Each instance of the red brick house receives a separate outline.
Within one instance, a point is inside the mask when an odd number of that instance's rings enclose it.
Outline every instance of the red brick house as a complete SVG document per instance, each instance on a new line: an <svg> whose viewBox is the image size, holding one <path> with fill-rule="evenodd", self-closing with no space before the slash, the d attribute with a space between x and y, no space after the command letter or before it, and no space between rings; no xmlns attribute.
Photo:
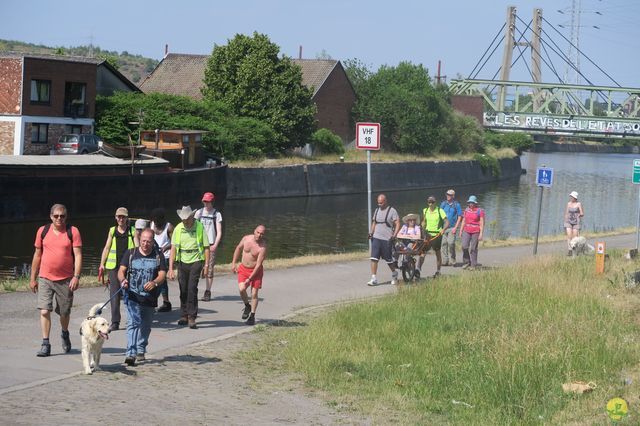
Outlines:
<svg viewBox="0 0 640 426"><path fill-rule="evenodd" d="M354 136L350 121L352 108L356 98L355 92L341 63L336 60L293 59L292 61L301 67L304 85L313 89L313 100L317 107L316 119L318 128L325 128L329 129L341 137L345 142L353 140ZM154 70L140 85L140 89L146 93L156 92L177 95L187 96L197 100L202 99L201 89L203 85L205 71L209 55L176 54L170 53L160 62Z"/></svg>
<svg viewBox="0 0 640 426"><path fill-rule="evenodd" d="M95 113L95 100L97 94L110 95L116 90L139 91L137 87L108 63L100 59L49 55L35 55L9 52L0 54L0 154L48 154L60 135L67 133L93 133Z"/></svg>

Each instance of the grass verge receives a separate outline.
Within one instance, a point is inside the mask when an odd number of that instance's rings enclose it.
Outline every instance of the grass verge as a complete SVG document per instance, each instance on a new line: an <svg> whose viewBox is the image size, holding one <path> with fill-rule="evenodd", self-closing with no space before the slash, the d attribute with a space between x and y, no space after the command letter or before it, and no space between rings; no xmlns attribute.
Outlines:
<svg viewBox="0 0 640 426"><path fill-rule="evenodd" d="M310 388L322 392L331 405L348 408L370 416L374 423L457 424L607 423L605 404L611 398L620 396L630 401L640 388L637 384L638 322L639 292L625 288L622 270L637 267L624 260L621 252L612 252L606 276L594 277L592 257L574 259L541 257L525 264L496 270L447 277L416 287L401 288L398 294L337 309L310 321L306 327L269 330L260 346L241 355L252 360L261 359L270 374L298 374ZM598 386L594 393L577 396L563 394L561 384L573 380L594 381ZM628 376L632 378L630 386L624 386L622 380Z"/></svg>

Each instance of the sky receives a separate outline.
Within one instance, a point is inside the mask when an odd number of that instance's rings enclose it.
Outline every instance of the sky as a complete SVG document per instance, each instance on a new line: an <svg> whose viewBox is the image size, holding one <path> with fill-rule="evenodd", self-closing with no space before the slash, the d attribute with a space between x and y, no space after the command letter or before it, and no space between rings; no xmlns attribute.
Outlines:
<svg viewBox="0 0 640 426"><path fill-rule="evenodd" d="M558 52L568 53L568 45L555 30L570 39L571 3L580 4L580 26L576 28L580 35L580 48L623 87L640 87L640 24L640 0L552 0L523 1L479 0L436 1L430 0L322 0L238 0L228 1L202 0L108 1L82 0L1 0L0 9L3 24L0 28L0 38L63 47L92 44L106 50L138 54L160 60L163 56L166 43L171 53L209 54L215 44L223 45L236 34L251 34L255 31L265 34L288 56L298 57L300 45L305 59L326 55L337 60L358 59L374 71L382 65L395 66L402 60L424 65L435 76L438 60L442 62L442 75L450 79L469 75L504 23L508 5L516 6L518 16L523 22L517 21L516 28L524 32L535 7L543 9L545 38L550 47L555 41ZM615 85L582 56L579 67L587 79L595 85ZM491 79L499 67L502 55L502 44L476 77ZM532 81L521 58L512 71L512 80ZM559 76L564 79L566 65L552 50L548 50L550 61ZM543 64L543 82L559 82L552 70ZM529 52L524 55L530 65ZM530 41L530 29L525 35Z"/></svg>

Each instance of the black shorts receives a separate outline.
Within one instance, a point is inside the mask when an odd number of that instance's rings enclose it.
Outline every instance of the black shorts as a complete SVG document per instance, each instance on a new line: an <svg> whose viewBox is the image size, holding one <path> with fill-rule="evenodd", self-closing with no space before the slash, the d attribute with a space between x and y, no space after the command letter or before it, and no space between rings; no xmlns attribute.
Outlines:
<svg viewBox="0 0 640 426"><path fill-rule="evenodd" d="M389 264L395 263L392 257L392 251L391 244L392 244L390 240L383 240L376 238L372 238L371 249L371 260L376 261L382 259Z"/></svg>
<svg viewBox="0 0 640 426"><path fill-rule="evenodd" d="M429 251L429 249L433 249L435 251L439 251L441 250L442 240L442 235L434 234L427 233L431 238L429 246L425 252ZM438 235L437 238L433 239L434 235Z"/></svg>

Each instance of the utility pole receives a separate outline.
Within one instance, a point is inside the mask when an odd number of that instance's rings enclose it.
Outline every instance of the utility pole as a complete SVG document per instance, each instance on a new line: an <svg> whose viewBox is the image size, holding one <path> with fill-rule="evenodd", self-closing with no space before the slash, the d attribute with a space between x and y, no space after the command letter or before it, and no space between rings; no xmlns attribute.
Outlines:
<svg viewBox="0 0 640 426"><path fill-rule="evenodd" d="M532 73L532 78L534 83L538 83L542 82L541 75L540 37L542 29L542 9L536 7L533 11L533 21L532 32L531 51ZM540 97L540 90L535 88L533 95L533 113L538 112L543 101Z"/></svg>
<svg viewBox="0 0 640 426"><path fill-rule="evenodd" d="M516 13L516 6L509 6L507 9L504 50L501 69L500 80L504 81L508 81L511 66L514 43L514 37ZM499 90L497 103L498 111L504 111L506 94L506 88L503 84Z"/></svg>

